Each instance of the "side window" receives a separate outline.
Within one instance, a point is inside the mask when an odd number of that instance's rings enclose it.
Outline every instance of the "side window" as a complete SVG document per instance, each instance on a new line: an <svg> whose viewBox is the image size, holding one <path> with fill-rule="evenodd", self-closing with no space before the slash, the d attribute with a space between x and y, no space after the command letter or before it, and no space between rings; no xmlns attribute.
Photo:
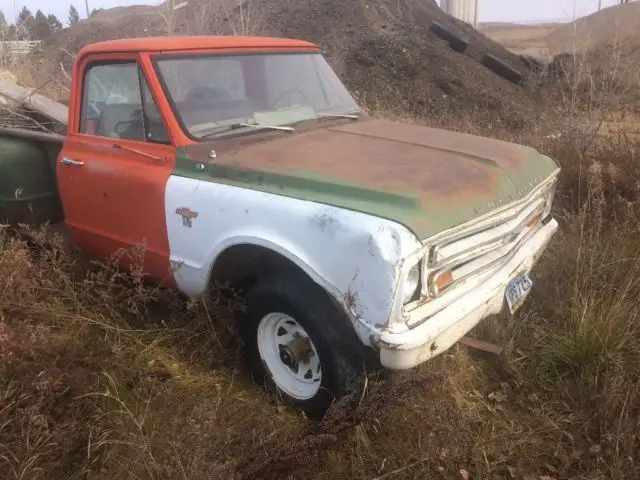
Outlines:
<svg viewBox="0 0 640 480"><path fill-rule="evenodd" d="M166 130L152 96L136 62L126 63L102 64L89 67L85 73L84 82L83 106L81 114L81 132L99 136L141 141L153 141L165 143L168 141Z"/></svg>

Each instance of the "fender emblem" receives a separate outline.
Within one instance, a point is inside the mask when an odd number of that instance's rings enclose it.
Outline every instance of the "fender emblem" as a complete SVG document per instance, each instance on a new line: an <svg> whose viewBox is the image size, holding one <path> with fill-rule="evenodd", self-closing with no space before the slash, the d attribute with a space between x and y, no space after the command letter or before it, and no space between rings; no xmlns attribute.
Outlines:
<svg viewBox="0 0 640 480"><path fill-rule="evenodd" d="M183 222L183 226L190 228L192 227L192 219L198 218L198 212L193 211L187 207L182 207L177 209L176 210L176 214L181 215Z"/></svg>

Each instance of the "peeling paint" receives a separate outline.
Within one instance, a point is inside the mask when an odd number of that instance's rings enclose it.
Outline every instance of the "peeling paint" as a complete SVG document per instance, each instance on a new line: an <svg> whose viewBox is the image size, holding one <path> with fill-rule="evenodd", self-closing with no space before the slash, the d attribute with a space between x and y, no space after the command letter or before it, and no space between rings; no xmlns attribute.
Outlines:
<svg viewBox="0 0 640 480"><path fill-rule="evenodd" d="M289 259L327 291L348 314L359 337L364 344L369 344L372 331L380 331L372 325L387 325L393 312L394 294L397 282L396 263L423 247L418 239L403 226L371 215L244 188L173 176L168 181L165 201L167 212L176 212L188 194L190 208L199 212L196 229L184 229L179 215L166 214L172 259L184 260L184 264L175 277L180 289L189 295L197 296L204 290L216 260L226 249L239 244L252 244L269 249ZM193 183L199 183L198 193L193 195ZM211 205L225 205L224 212L219 211Z"/></svg>
<svg viewBox="0 0 640 480"><path fill-rule="evenodd" d="M344 300L344 304L349 312L355 317L359 317L358 313L357 302L357 297L356 293L351 291L347 291Z"/></svg>
<svg viewBox="0 0 640 480"><path fill-rule="evenodd" d="M340 224L338 219L334 216L327 213L322 214L314 215L310 221L313 227L320 229L323 232L330 236L334 235L338 229Z"/></svg>
<svg viewBox="0 0 640 480"><path fill-rule="evenodd" d="M536 179L545 177L558 168L556 162L531 148L490 139L423 127L376 120L361 120L352 124L327 128L301 129L293 136L259 141L247 138L239 149L240 139L218 140L215 148L224 153L206 172L198 172L193 159L205 158L212 144L207 142L182 148L177 154L176 174L212 182L218 182L282 195L364 213L401 224L423 239L472 220L493 208L521 198L539 183Z"/></svg>
<svg viewBox="0 0 640 480"><path fill-rule="evenodd" d="M483 298L496 280L498 292L509 279L490 279L448 304L421 300L404 306L403 293L407 272L424 258L427 247L420 242L447 233L456 227L477 220L485 211L513 201L537 185L533 179L545 177L557 168L554 162L531 149L495 141L428 130L435 136L425 138L426 129L364 121L347 127L318 129L263 142L248 139L245 148L237 149L238 140L215 142L220 157L199 173L193 163L212 147L207 142L179 149L175 174L169 178L165 197L167 212L180 206L180 200L197 185L197 193L189 196L191 208L199 212L198 227L184 235L173 217L166 218L172 257L184 259L185 264L175 279L185 293L195 295L203 291L217 258L233 245L250 244L266 248L289 259L330 294L348 315L361 342L379 348L382 362L391 368L405 368L440 354L488 313L500 308L499 295ZM529 268L533 261L521 258L517 267ZM539 255L523 247L522 255Z"/></svg>

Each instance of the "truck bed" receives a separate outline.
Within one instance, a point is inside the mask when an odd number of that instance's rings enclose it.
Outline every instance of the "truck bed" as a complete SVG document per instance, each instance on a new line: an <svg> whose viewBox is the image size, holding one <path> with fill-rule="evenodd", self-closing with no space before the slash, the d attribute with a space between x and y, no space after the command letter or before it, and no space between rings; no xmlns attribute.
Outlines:
<svg viewBox="0 0 640 480"><path fill-rule="evenodd" d="M60 103L50 99L38 93L36 89L26 88L2 78L0 78L0 95L11 101L35 111L65 126L67 125L68 119L68 107Z"/></svg>
<svg viewBox="0 0 640 480"><path fill-rule="evenodd" d="M58 223L65 219L58 193L56 173L56 162L65 140L65 136L52 133L42 132L20 128L0 127L0 222L15 226L22 223L35 226L47 223Z"/></svg>

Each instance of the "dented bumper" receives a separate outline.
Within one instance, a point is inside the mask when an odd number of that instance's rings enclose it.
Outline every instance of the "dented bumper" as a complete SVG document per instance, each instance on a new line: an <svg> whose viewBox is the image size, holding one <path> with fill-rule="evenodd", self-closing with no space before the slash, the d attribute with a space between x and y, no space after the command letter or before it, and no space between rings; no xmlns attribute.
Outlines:
<svg viewBox="0 0 640 480"><path fill-rule="evenodd" d="M418 307L409 313L411 323L426 320L414 329L398 332L382 332L378 342L380 361L383 367L397 370L408 369L425 362L447 350L464 336L483 319L491 315L500 313L505 306L505 291L510 280L520 274L529 273L557 230L558 222L553 218L520 247L513 257L478 288L472 290L451 304L425 320L427 306Z"/></svg>

